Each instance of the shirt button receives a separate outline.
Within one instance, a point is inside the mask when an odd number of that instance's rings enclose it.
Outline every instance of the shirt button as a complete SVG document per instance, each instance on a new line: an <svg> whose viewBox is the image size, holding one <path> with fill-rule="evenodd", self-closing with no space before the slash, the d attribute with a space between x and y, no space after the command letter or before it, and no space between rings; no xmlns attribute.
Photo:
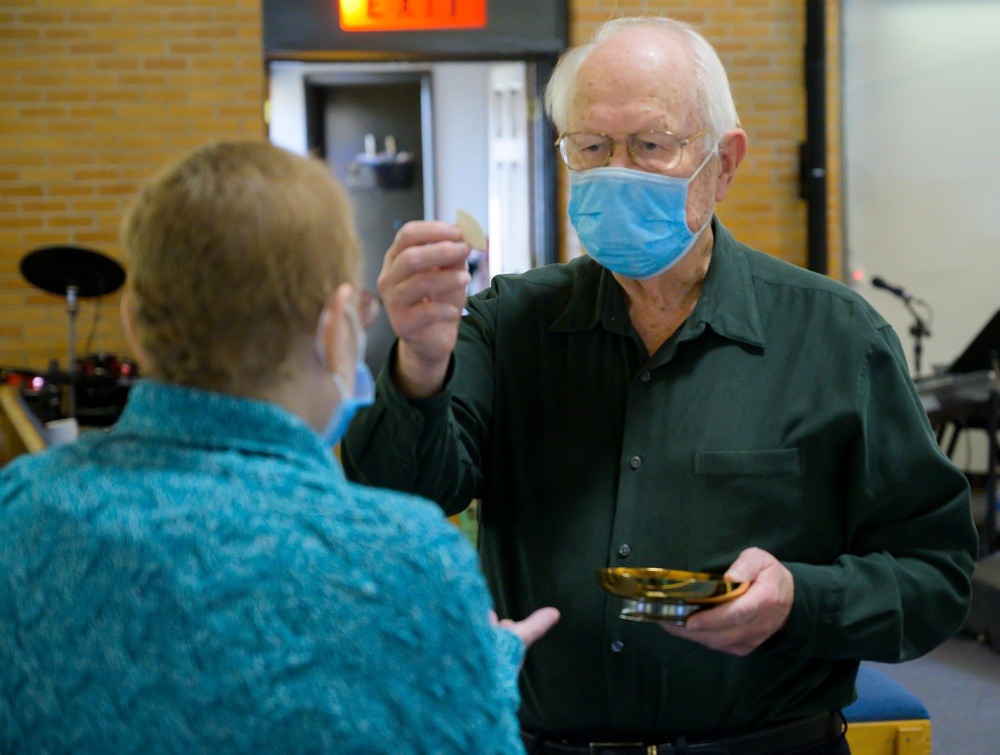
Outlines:
<svg viewBox="0 0 1000 755"><path fill-rule="evenodd" d="M651 375L648 370L642 372L639 377L642 382L647 382L651 379Z"/></svg>
<svg viewBox="0 0 1000 755"><path fill-rule="evenodd" d="M617 653L621 653L624 648L624 642L620 640L616 640L611 643L610 649L611 647L612 652Z"/></svg>
<svg viewBox="0 0 1000 755"><path fill-rule="evenodd" d="M627 544L622 544L618 549L618 553L619 557L623 558L627 558L631 553L631 547Z"/></svg>
<svg viewBox="0 0 1000 755"><path fill-rule="evenodd" d="M641 457L637 455L630 458L628 463L632 470L637 470L641 467L642 463Z"/></svg>

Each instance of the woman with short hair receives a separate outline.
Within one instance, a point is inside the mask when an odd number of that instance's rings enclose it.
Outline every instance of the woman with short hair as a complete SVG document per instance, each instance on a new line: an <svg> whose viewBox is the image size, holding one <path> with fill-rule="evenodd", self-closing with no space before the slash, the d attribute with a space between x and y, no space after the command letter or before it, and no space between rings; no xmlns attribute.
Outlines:
<svg viewBox="0 0 1000 755"><path fill-rule="evenodd" d="M359 291L360 253L348 199L326 165L261 142L209 144L168 167L144 187L121 225L129 275L122 311L126 334L146 378L132 388L122 417L109 432L85 432L77 442L15 461L0 472L0 752L302 752L416 753L519 752L517 671L524 649L558 617L554 610L502 628L488 616L491 604L473 548L426 500L348 483L331 451L357 407L371 401L373 386L364 359L364 330L376 303Z"/></svg>

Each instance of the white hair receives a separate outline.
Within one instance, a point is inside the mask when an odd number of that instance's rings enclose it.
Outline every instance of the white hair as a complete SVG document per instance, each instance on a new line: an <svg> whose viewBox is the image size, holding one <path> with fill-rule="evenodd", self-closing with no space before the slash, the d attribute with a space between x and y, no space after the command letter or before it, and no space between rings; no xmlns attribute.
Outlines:
<svg viewBox="0 0 1000 755"><path fill-rule="evenodd" d="M568 126L570 106L575 90L577 73L584 60L600 44L626 29L637 28L664 29L675 33L690 44L693 51L696 83L695 105L703 112L712 140L716 140L727 130L738 127L740 123L727 75L723 65L712 45L693 26L662 16L639 16L613 19L603 24L594 35L591 41L566 51L560 58L545 89L545 107L558 132L563 133Z"/></svg>

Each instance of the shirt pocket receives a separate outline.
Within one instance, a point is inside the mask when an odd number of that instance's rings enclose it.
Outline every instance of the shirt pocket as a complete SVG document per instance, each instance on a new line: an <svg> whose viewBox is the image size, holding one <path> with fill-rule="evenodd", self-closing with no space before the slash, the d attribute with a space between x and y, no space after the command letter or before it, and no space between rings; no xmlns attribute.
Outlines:
<svg viewBox="0 0 1000 755"><path fill-rule="evenodd" d="M694 474L702 476L769 476L778 475L800 477L800 457L798 448L734 451L694 452Z"/></svg>
<svg viewBox="0 0 1000 755"><path fill-rule="evenodd" d="M726 566L746 547L757 546L776 555L786 549L790 539L801 536L804 499L801 454L798 448L694 452L693 469L698 491L691 510L692 557L698 560L706 558ZM710 534L709 538L698 537L697 533Z"/></svg>

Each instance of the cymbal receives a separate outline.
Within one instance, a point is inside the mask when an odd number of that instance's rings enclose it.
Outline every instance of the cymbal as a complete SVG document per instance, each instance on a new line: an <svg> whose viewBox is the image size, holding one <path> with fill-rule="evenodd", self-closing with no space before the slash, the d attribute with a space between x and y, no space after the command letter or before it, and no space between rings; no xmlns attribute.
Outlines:
<svg viewBox="0 0 1000 755"><path fill-rule="evenodd" d="M78 298L99 296L116 291L125 282L124 268L115 260L98 251L75 245L50 245L34 250L23 257L20 263L20 271L28 282L45 291L66 296L68 286L76 286Z"/></svg>

